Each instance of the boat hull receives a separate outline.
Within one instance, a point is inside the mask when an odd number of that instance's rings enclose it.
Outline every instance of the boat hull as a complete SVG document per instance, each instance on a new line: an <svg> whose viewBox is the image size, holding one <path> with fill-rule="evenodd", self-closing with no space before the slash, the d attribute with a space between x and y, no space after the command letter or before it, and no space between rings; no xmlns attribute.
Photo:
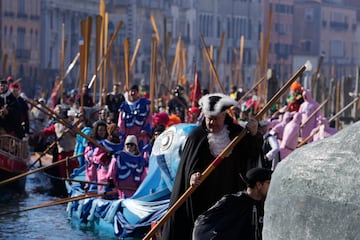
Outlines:
<svg viewBox="0 0 360 240"><path fill-rule="evenodd" d="M27 171L29 158L28 151L27 142L10 135L0 135L0 180L1 182L5 180L10 179L14 177ZM16 193L25 193L25 187L26 177L20 178L10 182L0 185L0 195L3 196L5 192Z"/></svg>

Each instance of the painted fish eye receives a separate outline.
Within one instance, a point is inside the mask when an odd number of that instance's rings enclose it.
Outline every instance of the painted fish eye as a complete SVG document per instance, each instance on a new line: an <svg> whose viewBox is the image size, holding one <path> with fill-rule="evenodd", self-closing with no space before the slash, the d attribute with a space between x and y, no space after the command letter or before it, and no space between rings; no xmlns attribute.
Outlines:
<svg viewBox="0 0 360 240"><path fill-rule="evenodd" d="M163 151L167 150L172 144L174 136L174 131L172 130L165 132L164 135L163 137L162 135L160 150Z"/></svg>

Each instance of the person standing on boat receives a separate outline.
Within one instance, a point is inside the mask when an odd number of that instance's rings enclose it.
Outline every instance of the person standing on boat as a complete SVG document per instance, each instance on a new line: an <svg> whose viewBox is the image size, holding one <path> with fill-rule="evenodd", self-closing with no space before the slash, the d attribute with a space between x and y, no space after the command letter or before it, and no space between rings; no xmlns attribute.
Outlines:
<svg viewBox="0 0 360 240"><path fill-rule="evenodd" d="M248 169L252 168L257 165L263 141L263 137L258 131L258 121L254 118L250 118L246 126L247 132L246 136L235 146L231 152L216 168L206 179L202 180L202 173L227 146L231 141L243 131L243 127L234 123L232 118L227 114L226 110L232 106L238 104L235 100L226 95L219 93L205 95L199 100L199 104L205 117L201 125L195 128L190 134L185 142L170 199L170 208L182 196L190 186L199 186L197 190L182 204L166 222L163 229L163 240L176 240L191 239L194 222L198 216L209 208L225 195L235 193L245 188L244 184L239 177L239 173L245 175Z"/></svg>
<svg viewBox="0 0 360 240"><path fill-rule="evenodd" d="M273 127L270 131L271 134L275 136L278 140L279 144L280 144L283 138L284 130L286 125L291 121L293 114L291 112L287 111L286 111L283 116L281 122L280 122Z"/></svg>
<svg viewBox="0 0 360 240"><path fill-rule="evenodd" d="M117 123L119 116L119 109L121 105L125 100L125 99L124 95L120 92L121 88L121 86L120 82L113 84L113 89L111 93L107 94L105 101L105 105L107 106L109 112L109 116L112 123Z"/></svg>
<svg viewBox="0 0 360 240"><path fill-rule="evenodd" d="M20 110L21 108L14 94L9 90L8 81L5 79L1 79L0 82L0 127L8 134L21 138L24 136L21 126L20 115Z"/></svg>
<svg viewBox="0 0 360 240"><path fill-rule="evenodd" d="M22 93L21 88L19 83L11 83L9 87L10 91L13 93L17 100L19 105L19 109L21 126L21 129L23 132L22 136L23 135L27 134L28 135L30 131L29 114L29 107L27 103L25 101L25 95Z"/></svg>
<svg viewBox="0 0 360 240"><path fill-rule="evenodd" d="M103 183L107 183L108 179L109 165L113 154L114 154L123 150L123 142L120 141L120 132L119 127L113 123L107 126L107 138L100 143L109 151L105 151L99 147L95 148L93 155L93 161L97 166L97 182ZM99 184L98 189L99 193L110 190L100 185Z"/></svg>
<svg viewBox="0 0 360 240"><path fill-rule="evenodd" d="M126 101L122 103L119 110L119 114L118 125L120 129L121 134L121 138L124 139L129 135L134 135L137 137L138 143L140 149L148 143L150 139L151 135L151 131L152 115L150 109L150 101L145 98L141 98L139 95L139 90L138 85L133 85L130 89Z"/></svg>
<svg viewBox="0 0 360 240"><path fill-rule="evenodd" d="M304 89L302 94L304 101L300 106L299 111L302 115L302 124L304 125L301 129L301 137L304 139L308 137L313 129L317 127L317 118L322 116L321 115L319 110L315 115L313 115L311 119L308 119L319 106L320 104L312 98L310 90L306 89Z"/></svg>
<svg viewBox="0 0 360 240"><path fill-rule="evenodd" d="M90 182L97 182L97 173L98 163L94 161L94 157L96 146L92 143L87 141L86 146L84 151L85 167L85 172L86 180ZM107 137L108 136L107 131L107 124L103 121L98 121L94 123L94 127L91 129L90 138L91 138L95 140L100 144L104 143L103 142ZM92 189L92 184L88 189ZM95 186L96 190L97 186Z"/></svg>
<svg viewBox="0 0 360 240"><path fill-rule="evenodd" d="M293 151L295 150L297 146L299 141L299 137L300 127L302 117L301 113L297 112L295 112L291 121L286 125L284 129L283 138L280 144L280 159L282 160L286 157Z"/></svg>
<svg viewBox="0 0 360 240"><path fill-rule="evenodd" d="M145 169L147 164L146 160L142 157L142 153L139 151L137 140L135 135L127 135L125 142L124 150L113 155L109 168L108 178L114 181L115 186L118 190L118 196L120 199L127 198L131 197L133 195L140 184L145 177Z"/></svg>
<svg viewBox="0 0 360 240"><path fill-rule="evenodd" d="M309 135L313 135L312 140L311 138L308 142L321 140L331 136L338 132L336 128L334 128L330 127L330 125L328 121L325 117L320 117L316 120L318 121L318 126L312 130L311 134Z"/></svg>
<svg viewBox="0 0 360 240"><path fill-rule="evenodd" d="M75 134L69 130L69 128L58 122L56 122L43 130L43 134L48 137L52 136L56 136L57 140L57 145L58 153L57 160L60 160L73 156L74 148L76 141ZM59 177L69 177L68 174L72 174L73 169L80 167L78 161L71 160L69 163L69 168L66 167L66 163L59 164ZM67 112L68 108L65 106L57 104L54 110L57 114L65 120L69 122L69 118Z"/></svg>

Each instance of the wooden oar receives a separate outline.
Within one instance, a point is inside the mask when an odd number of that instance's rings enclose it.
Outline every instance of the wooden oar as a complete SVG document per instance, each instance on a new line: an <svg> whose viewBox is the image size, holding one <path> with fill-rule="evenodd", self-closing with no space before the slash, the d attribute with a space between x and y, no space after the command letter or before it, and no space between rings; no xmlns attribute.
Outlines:
<svg viewBox="0 0 360 240"><path fill-rule="evenodd" d="M57 142L58 141L53 141L39 156L28 168L29 169L30 169L38 162L40 162L40 166L42 166L41 162L41 158L47 154L47 152L48 152L54 147Z"/></svg>
<svg viewBox="0 0 360 240"><path fill-rule="evenodd" d="M69 128L69 130L83 137L88 141L95 145L97 147L108 153L110 152L109 150L92 138L84 133L78 128L74 126L75 125L68 122L68 121L64 119L46 105L44 103L38 102L42 107L36 106L38 105L32 101L34 100L26 99L24 100L29 103L34 107L38 109L47 115L51 117L53 117L60 122L60 123Z"/></svg>
<svg viewBox="0 0 360 240"><path fill-rule="evenodd" d="M212 59L208 50L204 39L202 34L200 34L200 38L204 48L206 56L208 61L213 74L222 93L225 93L225 91L219 79L219 77L216 69L213 63Z"/></svg>
<svg viewBox="0 0 360 240"><path fill-rule="evenodd" d="M166 213L149 232L142 240L149 240L154 234L165 222L169 218L201 184L199 185L193 185L188 188L184 193L169 209ZM206 179L217 166L224 160L226 156L228 156L240 140L244 138L247 133L246 127L239 135L232 140L226 147L201 174L201 178L202 182ZM290 79L277 93L261 110L256 116L256 120L261 120L263 116L272 106L285 92L296 79L305 71L306 67L302 66Z"/></svg>
<svg viewBox="0 0 360 240"><path fill-rule="evenodd" d="M269 71L268 73L267 71L267 75L266 77L264 76L257 81L259 82L256 82L242 97L237 101L240 103L256 88L261 84L264 80L272 78L271 77L271 71Z"/></svg>
<svg viewBox="0 0 360 240"><path fill-rule="evenodd" d="M95 73L92 77L89 83L88 88L91 88L96 78L98 72L101 70L103 66L105 61L109 55L113 46L113 44L117 36L123 25L123 23L124 22L120 21L116 29L111 38L108 46L102 58L101 59L99 64L96 69ZM101 88L100 91L102 90ZM104 86L103 87L104 89Z"/></svg>
<svg viewBox="0 0 360 240"><path fill-rule="evenodd" d="M315 110L315 111L311 113L311 114L300 126L300 128L303 128L315 115L316 114L320 111L323 106L327 103L329 99L327 99L321 103Z"/></svg>
<svg viewBox="0 0 360 240"><path fill-rule="evenodd" d="M238 101L240 104L255 88L257 87L267 78L263 77L261 78L259 78L261 79L257 81L259 82L257 82L243 95Z"/></svg>
<svg viewBox="0 0 360 240"><path fill-rule="evenodd" d="M347 109L359 100L359 97L357 97L346 106L333 116L328 120L330 122L334 120L335 119ZM317 127L311 134L300 142L297 146L297 148L298 148L304 145L319 131L319 127Z"/></svg>
<svg viewBox="0 0 360 240"><path fill-rule="evenodd" d="M88 198L103 197L117 193L117 191L110 191L112 192L98 193L88 193L80 195L74 197L64 198L45 203L34 206L21 209L20 210L7 212L0 214L0 216L4 216L6 215L19 213L31 210L37 209L59 205L75 201L86 199Z"/></svg>
<svg viewBox="0 0 360 240"><path fill-rule="evenodd" d="M80 154L76 155L63 159L51 164L51 165L40 167L36 169L20 174L11 178L9 178L0 182L0 186L17 180L27 176L28 175L45 170L46 169L51 168L67 161L72 160L77 160L76 158L83 155L84 154Z"/></svg>

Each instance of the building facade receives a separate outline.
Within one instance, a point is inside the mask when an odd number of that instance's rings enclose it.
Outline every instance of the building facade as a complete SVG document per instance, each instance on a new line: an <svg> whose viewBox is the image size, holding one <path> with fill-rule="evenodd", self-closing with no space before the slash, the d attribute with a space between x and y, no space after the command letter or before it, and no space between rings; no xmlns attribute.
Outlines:
<svg viewBox="0 0 360 240"><path fill-rule="evenodd" d="M10 75L17 79L21 79L22 88L27 94L32 94L26 90L31 86L32 82L37 81L40 76L40 62L41 62L39 54L40 46L40 35L41 31L40 24L40 0L2 0L0 3L0 53L2 61L1 62L1 74L4 78Z"/></svg>

